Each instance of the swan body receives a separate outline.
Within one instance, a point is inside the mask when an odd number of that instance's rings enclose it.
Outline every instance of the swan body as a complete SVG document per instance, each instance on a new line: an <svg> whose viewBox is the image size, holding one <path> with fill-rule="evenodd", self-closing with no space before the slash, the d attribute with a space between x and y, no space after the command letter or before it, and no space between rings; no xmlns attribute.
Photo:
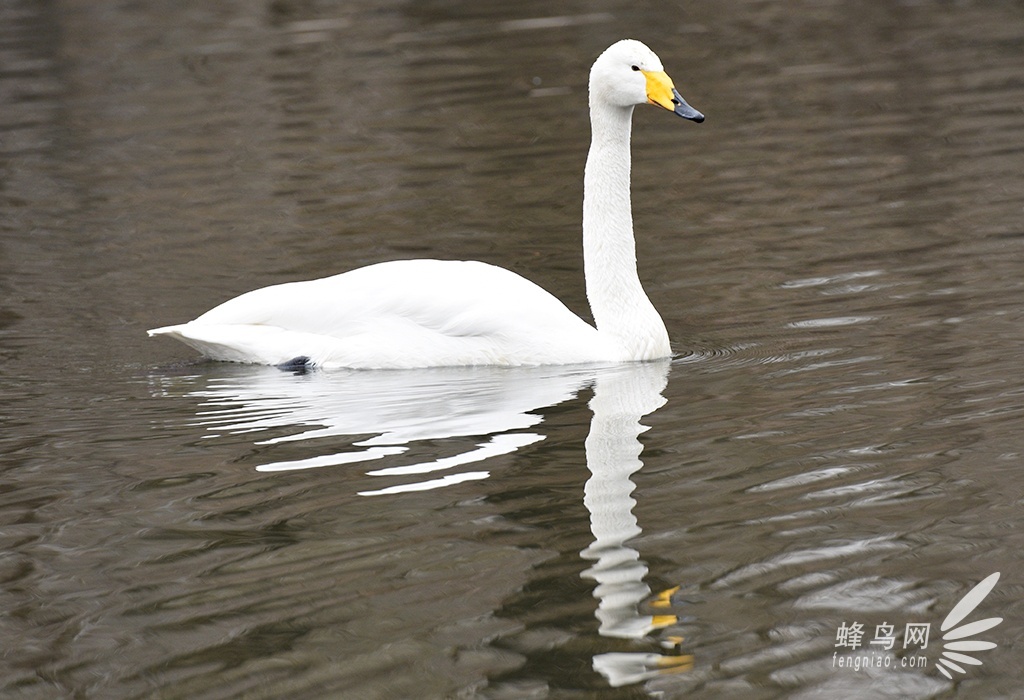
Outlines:
<svg viewBox="0 0 1024 700"><path fill-rule="evenodd" d="M475 365L517 366L653 360L671 355L666 327L642 288L637 272L630 199L630 138L632 110L636 104L652 103L696 122L704 118L680 97L655 54L639 41L624 40L612 45L596 60L590 75L591 144L584 176L583 239L586 288L596 328L579 318L554 296L518 274L493 265L474 261L406 260L379 263L326 278L265 287L237 296L188 323L149 330L150 335L168 335L217 360L273 365L298 362L310 366L378 369Z"/></svg>

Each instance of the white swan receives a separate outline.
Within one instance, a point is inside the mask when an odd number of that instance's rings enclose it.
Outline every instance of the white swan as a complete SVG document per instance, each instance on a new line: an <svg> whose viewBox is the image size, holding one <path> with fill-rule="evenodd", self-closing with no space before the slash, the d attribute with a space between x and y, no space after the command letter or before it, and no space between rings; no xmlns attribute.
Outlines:
<svg viewBox="0 0 1024 700"><path fill-rule="evenodd" d="M666 326L644 292L637 273L630 199L630 131L634 105L651 103L697 123L705 118L682 99L655 53L637 40L623 40L612 45L594 62L589 81L592 140L584 175L583 240L586 292L597 328L587 324L550 293L513 272L484 263L469 261L407 260L376 264L323 279L283 284L259 289L227 301L190 322L149 330L149 335L167 335L186 343L212 359L261 364L298 364L323 367L386 368L475 365L538 365L651 360L671 355Z"/></svg>

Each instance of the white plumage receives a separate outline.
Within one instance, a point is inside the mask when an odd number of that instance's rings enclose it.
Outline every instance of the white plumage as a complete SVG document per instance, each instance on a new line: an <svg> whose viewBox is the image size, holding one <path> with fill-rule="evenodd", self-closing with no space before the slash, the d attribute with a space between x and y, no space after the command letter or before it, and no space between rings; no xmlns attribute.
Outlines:
<svg viewBox="0 0 1024 700"><path fill-rule="evenodd" d="M476 261L407 260L379 263L322 279L277 285L249 292L224 303L188 323L149 330L149 335L167 335L185 343L212 359L261 364L279 364L297 361L319 367L390 368L478 365L511 366L647 360L669 356L671 350L664 324L643 290L637 274L629 191L631 113L636 104L653 103L697 122L704 118L678 95L655 53L638 41L626 40L614 44L596 60L590 75L591 144L584 179L583 245L587 294L597 327L587 324L547 291L509 270Z"/></svg>

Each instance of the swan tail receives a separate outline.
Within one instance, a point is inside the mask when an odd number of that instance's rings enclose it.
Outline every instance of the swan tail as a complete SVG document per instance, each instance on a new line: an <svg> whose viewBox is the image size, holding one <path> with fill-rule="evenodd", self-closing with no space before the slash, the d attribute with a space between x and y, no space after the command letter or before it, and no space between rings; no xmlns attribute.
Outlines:
<svg viewBox="0 0 1024 700"><path fill-rule="evenodd" d="M301 360L304 367L319 364L316 360L317 351L323 342L322 338L311 334L299 333L273 326L242 324L202 324L194 322L163 327L147 330L149 336L167 336L186 344L210 359L242 363L291 366Z"/></svg>

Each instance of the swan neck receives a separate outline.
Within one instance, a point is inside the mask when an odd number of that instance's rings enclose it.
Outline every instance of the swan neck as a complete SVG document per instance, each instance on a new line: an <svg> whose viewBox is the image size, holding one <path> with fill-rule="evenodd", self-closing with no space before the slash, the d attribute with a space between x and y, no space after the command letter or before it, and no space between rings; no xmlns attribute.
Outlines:
<svg viewBox="0 0 1024 700"><path fill-rule="evenodd" d="M669 355L667 334L662 321L642 288L637 269L630 196L630 140L632 107L619 107L591 100L592 141L587 160L584 182L583 228L584 259L588 299L597 329L621 348L625 359L648 359Z"/></svg>

